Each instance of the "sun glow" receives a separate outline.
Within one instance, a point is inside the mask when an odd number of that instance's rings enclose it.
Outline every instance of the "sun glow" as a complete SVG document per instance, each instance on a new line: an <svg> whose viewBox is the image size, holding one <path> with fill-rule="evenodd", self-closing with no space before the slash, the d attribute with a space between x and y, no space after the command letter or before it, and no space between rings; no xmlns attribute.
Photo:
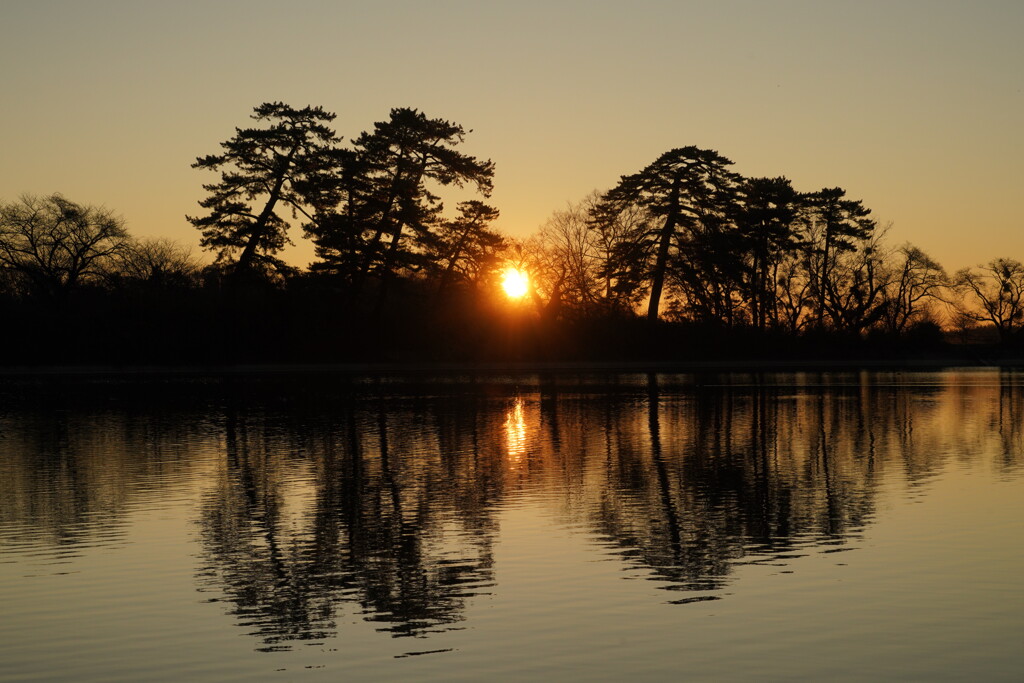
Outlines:
<svg viewBox="0 0 1024 683"><path fill-rule="evenodd" d="M522 298L528 292L529 284L529 279L526 273L513 267L508 267L503 274L501 284L505 293L509 298L516 299Z"/></svg>

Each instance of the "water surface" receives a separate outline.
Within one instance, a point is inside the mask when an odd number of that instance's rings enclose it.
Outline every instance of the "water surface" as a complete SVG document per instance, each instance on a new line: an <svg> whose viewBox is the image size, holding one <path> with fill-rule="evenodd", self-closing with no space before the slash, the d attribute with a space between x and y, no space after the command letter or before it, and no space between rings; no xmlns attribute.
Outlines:
<svg viewBox="0 0 1024 683"><path fill-rule="evenodd" d="M1015 680L1024 667L1024 375L997 371L914 373L448 375L437 377L292 377L7 379L0 390L0 680L516 680L564 677L585 680L772 679Z"/></svg>

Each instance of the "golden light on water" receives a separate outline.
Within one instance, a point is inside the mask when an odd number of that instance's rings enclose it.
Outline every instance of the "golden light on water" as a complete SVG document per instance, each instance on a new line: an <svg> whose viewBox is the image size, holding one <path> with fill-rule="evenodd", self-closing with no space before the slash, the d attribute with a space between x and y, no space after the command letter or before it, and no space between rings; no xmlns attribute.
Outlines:
<svg viewBox="0 0 1024 683"><path fill-rule="evenodd" d="M504 425L507 449L507 458L510 463L517 464L521 462L526 451L527 439L527 433L523 401L521 397L517 397L514 403L506 413L506 417Z"/></svg>
<svg viewBox="0 0 1024 683"><path fill-rule="evenodd" d="M525 272L510 266L504 271L501 282L502 287L505 293L509 298L516 299L522 298L528 292L529 286L529 277Z"/></svg>

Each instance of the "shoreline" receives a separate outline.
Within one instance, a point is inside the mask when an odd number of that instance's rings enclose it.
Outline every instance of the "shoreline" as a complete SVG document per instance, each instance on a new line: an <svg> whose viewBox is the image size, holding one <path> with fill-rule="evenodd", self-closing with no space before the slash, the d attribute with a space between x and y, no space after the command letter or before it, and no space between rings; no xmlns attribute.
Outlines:
<svg viewBox="0 0 1024 683"><path fill-rule="evenodd" d="M891 360L724 360L702 361L594 361L438 362L316 363L290 363L211 365L125 365L12 366L0 367L0 378L113 377L184 377L321 375L334 376L408 376L474 374L489 375L576 374L631 374L636 373L681 374L769 372L789 373L831 371L907 371L1024 369L1024 358L998 359L972 359L945 357Z"/></svg>

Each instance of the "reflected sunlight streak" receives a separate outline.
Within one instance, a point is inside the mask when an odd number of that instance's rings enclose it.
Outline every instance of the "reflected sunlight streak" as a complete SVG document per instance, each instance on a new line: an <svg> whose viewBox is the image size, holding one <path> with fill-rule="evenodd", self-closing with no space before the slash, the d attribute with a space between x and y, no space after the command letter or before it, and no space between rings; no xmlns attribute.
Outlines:
<svg viewBox="0 0 1024 683"><path fill-rule="evenodd" d="M526 426L523 409L524 405L521 397L517 397L513 405L509 408L504 425L507 445L507 458L509 462L517 464L521 462L526 450Z"/></svg>

